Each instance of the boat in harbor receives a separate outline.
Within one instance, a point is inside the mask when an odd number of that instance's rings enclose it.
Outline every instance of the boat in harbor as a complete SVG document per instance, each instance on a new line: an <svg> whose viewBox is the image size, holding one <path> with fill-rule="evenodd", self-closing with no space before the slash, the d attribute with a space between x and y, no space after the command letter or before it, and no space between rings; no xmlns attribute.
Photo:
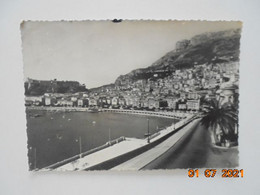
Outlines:
<svg viewBox="0 0 260 195"><path fill-rule="evenodd" d="M41 116L43 115L37 114L29 114L29 117L32 118L36 118Z"/></svg>
<svg viewBox="0 0 260 195"><path fill-rule="evenodd" d="M86 111L88 112L93 113L98 113L99 112L98 108L90 108Z"/></svg>

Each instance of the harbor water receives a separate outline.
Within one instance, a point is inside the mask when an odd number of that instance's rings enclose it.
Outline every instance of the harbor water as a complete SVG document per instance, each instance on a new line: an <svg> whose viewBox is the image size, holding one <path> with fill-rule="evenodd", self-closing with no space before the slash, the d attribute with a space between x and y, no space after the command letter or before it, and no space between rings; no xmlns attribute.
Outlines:
<svg viewBox="0 0 260 195"><path fill-rule="evenodd" d="M149 130L151 134L155 133L161 129L171 125L173 123L177 122L177 120L165 118L156 117L114 113L105 113L70 112L39 110L27 110L27 124L28 146L28 157L30 170L37 168L42 168L78 154L80 151L84 152L104 144L109 141L123 136L128 137L133 137L143 139L148 130L148 117L149 119Z"/></svg>

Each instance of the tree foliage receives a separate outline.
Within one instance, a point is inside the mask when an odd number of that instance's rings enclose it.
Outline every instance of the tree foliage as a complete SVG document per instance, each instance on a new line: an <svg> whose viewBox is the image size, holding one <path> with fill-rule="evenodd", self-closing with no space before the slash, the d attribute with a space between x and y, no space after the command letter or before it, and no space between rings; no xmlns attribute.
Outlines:
<svg viewBox="0 0 260 195"><path fill-rule="evenodd" d="M238 125L238 110L234 105L227 103L223 105L222 105L216 100L212 100L205 105L203 114L202 115L201 124L205 126L208 129L212 128L214 130L218 127L219 127L222 133L223 139L227 141L237 142L238 136L236 130L236 129Z"/></svg>

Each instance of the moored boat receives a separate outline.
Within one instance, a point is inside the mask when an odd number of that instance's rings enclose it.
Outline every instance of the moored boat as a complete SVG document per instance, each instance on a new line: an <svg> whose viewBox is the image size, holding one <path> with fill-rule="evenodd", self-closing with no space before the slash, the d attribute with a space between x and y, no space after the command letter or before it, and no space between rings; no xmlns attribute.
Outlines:
<svg viewBox="0 0 260 195"><path fill-rule="evenodd" d="M89 108L87 111L91 113L96 113L100 111L96 108Z"/></svg>

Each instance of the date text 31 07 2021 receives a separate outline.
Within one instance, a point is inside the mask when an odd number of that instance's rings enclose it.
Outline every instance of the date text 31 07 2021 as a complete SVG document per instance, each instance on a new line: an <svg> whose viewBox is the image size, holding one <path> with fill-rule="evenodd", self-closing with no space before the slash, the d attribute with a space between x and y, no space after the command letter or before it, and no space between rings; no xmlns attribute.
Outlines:
<svg viewBox="0 0 260 195"><path fill-rule="evenodd" d="M222 173L221 177L224 178L239 178L239 177L243 178L244 176L244 174L243 169L237 170L239 169L222 169L221 173ZM218 171L217 169L206 169L204 172L204 176L208 178L213 178L217 175ZM192 178L195 177L199 177L200 172L199 169L189 169L188 172L188 177Z"/></svg>

